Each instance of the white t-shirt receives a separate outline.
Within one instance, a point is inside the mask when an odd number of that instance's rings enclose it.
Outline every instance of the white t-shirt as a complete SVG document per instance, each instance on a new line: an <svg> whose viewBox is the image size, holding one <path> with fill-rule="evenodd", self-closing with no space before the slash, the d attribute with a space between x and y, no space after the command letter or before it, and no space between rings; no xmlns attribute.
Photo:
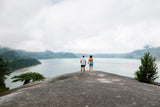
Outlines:
<svg viewBox="0 0 160 107"><path fill-rule="evenodd" d="M81 58L80 61L81 61L81 65L85 65L86 63L86 59L85 58Z"/></svg>

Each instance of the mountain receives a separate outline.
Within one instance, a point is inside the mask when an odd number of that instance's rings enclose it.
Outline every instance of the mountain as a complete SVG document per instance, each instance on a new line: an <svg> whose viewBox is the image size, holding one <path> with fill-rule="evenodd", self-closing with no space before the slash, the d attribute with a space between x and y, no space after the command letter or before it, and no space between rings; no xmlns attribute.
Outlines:
<svg viewBox="0 0 160 107"><path fill-rule="evenodd" d="M9 50L11 51L4 52L0 55L3 59L4 61L8 62L8 71L11 71L19 69L26 67L33 66L34 65L41 64L41 62L34 58L28 57L23 57L20 55L15 51Z"/></svg>
<svg viewBox="0 0 160 107"><path fill-rule="evenodd" d="M32 58L41 59L45 59L60 58L77 58L77 56L72 53L58 52L56 53L49 50L47 50L43 52L30 52L22 50L18 50L7 48L0 48L0 54L3 54L5 52L12 51L16 52L19 56L19 57L24 58L28 58L28 57Z"/></svg>
<svg viewBox="0 0 160 107"><path fill-rule="evenodd" d="M160 59L160 47L151 48L147 47L144 48L146 49L136 50L134 51L129 53L119 54L94 54L93 57L96 58L124 58L135 59L139 59L143 56L145 52L150 52L151 54L152 55L158 59ZM76 53L75 55L78 57L82 57L82 55L85 55L85 57L89 57L91 55L87 54Z"/></svg>
<svg viewBox="0 0 160 107"><path fill-rule="evenodd" d="M56 52L56 57L59 58L77 58L77 56L73 53L68 53L62 52L58 52L57 54Z"/></svg>
<svg viewBox="0 0 160 107"><path fill-rule="evenodd" d="M8 67L9 69L9 71L11 71L23 68L32 66L37 65L42 63L36 59L30 58L32 59L16 59L9 63Z"/></svg>
<svg viewBox="0 0 160 107"><path fill-rule="evenodd" d="M59 58L76 58L76 56L72 53L68 53L60 52L56 53L48 50L44 52L29 52L22 50L18 50L7 48L1 48L0 46L0 55L5 61L9 63L8 67L10 72L11 71L18 69L21 69L22 68L31 66L36 65L42 63L36 59L44 59Z"/></svg>
<svg viewBox="0 0 160 107"><path fill-rule="evenodd" d="M87 59L90 55L90 54L74 53L57 52L53 52L49 50L47 50L43 52L29 52L22 50L16 50L8 48L0 48L0 55L5 52L10 52L8 53L4 53L7 54L14 54L16 55L11 55L15 57L17 54L18 56L18 57L22 58L26 58L30 57L28 58L44 59L61 58L75 58L79 57L78 58L82 57L82 55L86 55L85 56ZM143 48L145 49L137 50L133 51L133 52L121 54L94 54L93 57L96 58L123 58L136 59L140 59L143 55L144 53L149 51L150 53L158 59L160 59L160 47L151 48L147 47ZM14 53L15 51L16 53L16 54Z"/></svg>
<svg viewBox="0 0 160 107"><path fill-rule="evenodd" d="M94 58L126 58L124 57L128 54L92 54L94 55L91 54ZM84 54L86 58L89 58L90 56L90 54L87 54L76 53L75 55L79 58L83 56Z"/></svg>
<svg viewBox="0 0 160 107"><path fill-rule="evenodd" d="M45 59L60 58L77 58L76 55L75 55L72 53L57 52L57 53L47 50L48 51L42 52L31 52L21 51L17 51L18 53L24 56L27 56L38 59Z"/></svg>
<svg viewBox="0 0 160 107"><path fill-rule="evenodd" d="M44 52L29 52L21 50L17 50L16 52L21 55L25 57L30 57L38 59L46 59L55 58L56 56L54 52L48 50Z"/></svg>
<svg viewBox="0 0 160 107"><path fill-rule="evenodd" d="M100 58L123 58L127 55L125 54L95 54L95 57Z"/></svg>
<svg viewBox="0 0 160 107"><path fill-rule="evenodd" d="M157 57L155 58L160 59L160 47L155 47L157 48L147 48L139 50L136 50L132 52L127 54L125 57L126 58L138 59L142 57L143 56L145 52L150 52L152 56Z"/></svg>

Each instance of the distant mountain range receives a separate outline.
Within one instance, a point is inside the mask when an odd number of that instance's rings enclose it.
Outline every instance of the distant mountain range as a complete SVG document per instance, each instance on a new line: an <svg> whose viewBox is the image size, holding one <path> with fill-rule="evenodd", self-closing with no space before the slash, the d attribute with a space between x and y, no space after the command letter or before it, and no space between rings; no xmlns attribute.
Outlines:
<svg viewBox="0 0 160 107"><path fill-rule="evenodd" d="M90 55L90 54L74 53L58 52L53 52L49 50L42 52L30 52L22 50L17 50L9 48L1 48L0 46L0 54L5 60L10 61L14 60L18 58L19 59L44 59L61 58L79 58L83 56L81 55L85 55L87 57L91 56ZM123 58L136 59L140 59L144 54L144 53L149 51L150 53L158 59L160 59L160 47L151 48L147 47L143 48L145 49L137 50L133 51L133 52L121 54L94 54L93 57L96 58Z"/></svg>
<svg viewBox="0 0 160 107"><path fill-rule="evenodd" d="M0 55L3 59L4 60L7 62L8 62L8 67L9 71L12 71L26 67L32 66L34 65L41 64L41 62L37 60L39 59L44 59L59 58L78 58L72 53L68 53L60 52L56 53L48 50L44 52L29 52L22 50L18 50L7 48L0 48Z"/></svg>
<svg viewBox="0 0 160 107"><path fill-rule="evenodd" d="M89 54L73 53L57 52L53 52L49 50L42 52L30 52L22 50L18 50L7 48L1 48L0 46L0 55L5 61L9 63L8 67L10 72L11 71L12 71L26 67L32 66L34 65L41 64L41 62L37 60L40 59L45 59L62 58L79 58L83 56L81 55L85 55L86 58L89 58L90 55ZM121 58L136 59L140 59L144 54L144 53L149 51L151 54L159 60L160 60L160 47L152 48L150 48L146 47L145 49L137 50L134 51L129 53L119 54L94 54L93 57L96 58Z"/></svg>
<svg viewBox="0 0 160 107"><path fill-rule="evenodd" d="M125 55L125 59L126 58L138 59L141 58L144 54L146 52L150 52L152 56L157 57L155 58L160 59L160 47L155 47L157 48L146 48L141 50L137 50L132 52Z"/></svg>
<svg viewBox="0 0 160 107"><path fill-rule="evenodd" d="M137 50L134 51L129 53L119 54L94 54L93 57L98 58L122 58L135 59L139 59L143 56L145 52L150 52L152 56L157 57L155 58L160 59L160 47L152 48L150 48L146 47L145 49ZM76 56L78 57L82 57L82 55L85 55L87 57L91 56L88 54L75 53Z"/></svg>
<svg viewBox="0 0 160 107"><path fill-rule="evenodd" d="M56 53L48 50L43 52L30 52L22 50L18 50L7 48L0 48L0 55L6 53L7 51L8 55L10 53L15 53L18 57L23 58L29 58L44 59L59 58L77 58L77 56L72 53L58 52Z"/></svg>

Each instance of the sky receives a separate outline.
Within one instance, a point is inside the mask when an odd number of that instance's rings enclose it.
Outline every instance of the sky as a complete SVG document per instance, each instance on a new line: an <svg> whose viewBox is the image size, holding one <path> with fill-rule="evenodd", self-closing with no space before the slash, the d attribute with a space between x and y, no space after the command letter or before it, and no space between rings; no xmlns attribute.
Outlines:
<svg viewBox="0 0 160 107"><path fill-rule="evenodd" d="M151 47L156 47L160 46L160 0L0 0L0 47L8 47L16 49L21 49L29 51L40 51L51 50L55 52L63 52L84 53L88 53L92 54L99 53L126 53L131 52L138 49L143 49L147 44Z"/></svg>

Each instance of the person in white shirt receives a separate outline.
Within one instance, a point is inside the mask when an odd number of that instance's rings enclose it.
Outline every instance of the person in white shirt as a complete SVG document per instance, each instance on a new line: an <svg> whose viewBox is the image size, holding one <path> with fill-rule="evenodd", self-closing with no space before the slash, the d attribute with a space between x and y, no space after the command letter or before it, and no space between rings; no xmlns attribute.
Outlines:
<svg viewBox="0 0 160 107"><path fill-rule="evenodd" d="M80 60L81 66L81 74L83 69L83 72L85 72L86 60L84 57L86 56L84 54Z"/></svg>

